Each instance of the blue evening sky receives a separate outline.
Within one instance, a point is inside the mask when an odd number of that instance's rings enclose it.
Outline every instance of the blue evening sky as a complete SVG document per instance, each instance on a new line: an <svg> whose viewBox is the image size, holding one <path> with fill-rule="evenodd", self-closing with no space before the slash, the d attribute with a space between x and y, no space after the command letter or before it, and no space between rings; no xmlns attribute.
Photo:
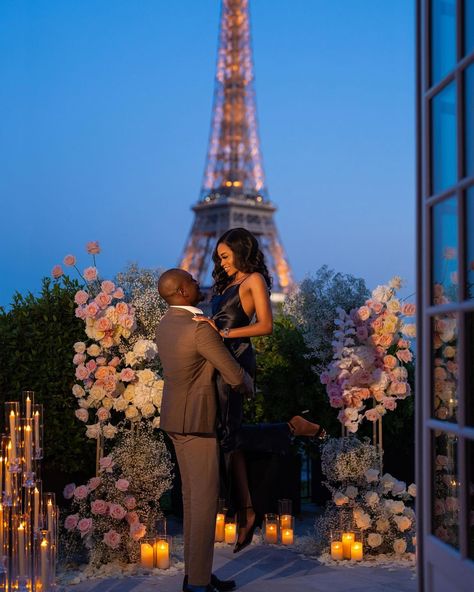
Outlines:
<svg viewBox="0 0 474 592"><path fill-rule="evenodd" d="M42 278L69 253L77 254L81 267L91 264L83 245L90 240L98 240L104 250L97 262L102 276L112 276L132 260L150 268L176 266L192 222L191 206L198 197L204 168L211 114L219 19L219 0L1 0L0 5L0 206L0 305L8 305L14 290L38 292ZM260 132L268 189L278 208L276 222L296 278L300 280L325 263L336 270L364 277L370 288L396 274L407 279L407 293L414 291L415 171L414 124L414 9L412 0L383 1L377 0L251 0L251 16Z"/></svg>

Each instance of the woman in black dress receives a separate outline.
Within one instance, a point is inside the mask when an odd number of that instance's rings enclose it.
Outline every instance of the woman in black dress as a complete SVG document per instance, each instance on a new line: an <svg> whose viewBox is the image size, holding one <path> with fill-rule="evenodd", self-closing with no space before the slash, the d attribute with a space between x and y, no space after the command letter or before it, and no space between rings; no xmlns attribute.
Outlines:
<svg viewBox="0 0 474 592"><path fill-rule="evenodd" d="M224 233L218 241L213 256L215 266L213 272L214 283L212 305L213 318L195 317L195 321L208 322L222 336L226 345L239 364L255 379L256 356L249 338L272 334L273 322L270 298L271 280L256 238L244 228L235 228ZM249 488L244 450L252 447L251 442L260 441L259 447L281 451L288 448L291 436L320 436L323 431L318 424L311 423L299 416L295 416L288 423L260 425L261 430L255 439L255 426L243 426L243 397L217 376L219 409L217 434L225 461L226 475L231 503L238 510L239 533L234 552L241 550L251 542L254 530L259 521L255 513Z"/></svg>

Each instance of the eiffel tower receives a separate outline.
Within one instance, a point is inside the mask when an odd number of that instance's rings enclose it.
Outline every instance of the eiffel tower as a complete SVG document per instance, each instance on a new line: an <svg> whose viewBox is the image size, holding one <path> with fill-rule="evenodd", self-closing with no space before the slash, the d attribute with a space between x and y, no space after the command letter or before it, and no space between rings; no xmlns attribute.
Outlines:
<svg viewBox="0 0 474 592"><path fill-rule="evenodd" d="M219 43L212 123L205 171L199 200L192 208L195 213L194 222L181 258L180 267L187 270L203 285L209 285L212 265L211 255L217 240L226 230L236 227L245 227L257 237L273 281L273 295L275 300L281 300L293 283L291 271L274 222L275 205L269 200L265 180L257 126L253 66L250 32L248 0L222 0Z"/></svg>

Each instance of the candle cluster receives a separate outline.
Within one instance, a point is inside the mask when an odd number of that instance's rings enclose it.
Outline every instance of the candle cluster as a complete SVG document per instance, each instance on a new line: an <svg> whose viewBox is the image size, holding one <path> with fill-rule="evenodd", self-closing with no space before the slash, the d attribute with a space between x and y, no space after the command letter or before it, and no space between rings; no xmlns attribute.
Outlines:
<svg viewBox="0 0 474 592"><path fill-rule="evenodd" d="M41 460L43 456L43 405L34 405L34 391L23 391L21 401L5 402L5 433L1 436L0 459L0 556L2 557L5 580L5 587L8 592L13 590L43 592L50 590L54 586L58 535L57 523L58 511L56 506L54 493L42 493L41 474Z"/></svg>
<svg viewBox="0 0 474 592"><path fill-rule="evenodd" d="M168 534L155 537L149 537L141 540L140 547L140 562L141 566L147 569L157 568L162 569L170 569L171 538Z"/></svg>
<svg viewBox="0 0 474 592"><path fill-rule="evenodd" d="M356 533L352 532L343 532L341 537L341 532L332 533L331 550L331 558L338 561L345 559L360 561L363 559L363 543L356 539Z"/></svg>

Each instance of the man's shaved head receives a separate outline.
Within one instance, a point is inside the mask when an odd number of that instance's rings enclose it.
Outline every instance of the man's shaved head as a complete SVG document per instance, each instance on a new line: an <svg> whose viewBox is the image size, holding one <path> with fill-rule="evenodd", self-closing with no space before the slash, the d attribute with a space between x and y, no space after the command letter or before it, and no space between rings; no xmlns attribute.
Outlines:
<svg viewBox="0 0 474 592"><path fill-rule="evenodd" d="M158 281L158 290L161 297L170 305L196 305L202 299L202 295L199 290L199 285L187 271L177 268L173 268L164 272L160 277Z"/></svg>

